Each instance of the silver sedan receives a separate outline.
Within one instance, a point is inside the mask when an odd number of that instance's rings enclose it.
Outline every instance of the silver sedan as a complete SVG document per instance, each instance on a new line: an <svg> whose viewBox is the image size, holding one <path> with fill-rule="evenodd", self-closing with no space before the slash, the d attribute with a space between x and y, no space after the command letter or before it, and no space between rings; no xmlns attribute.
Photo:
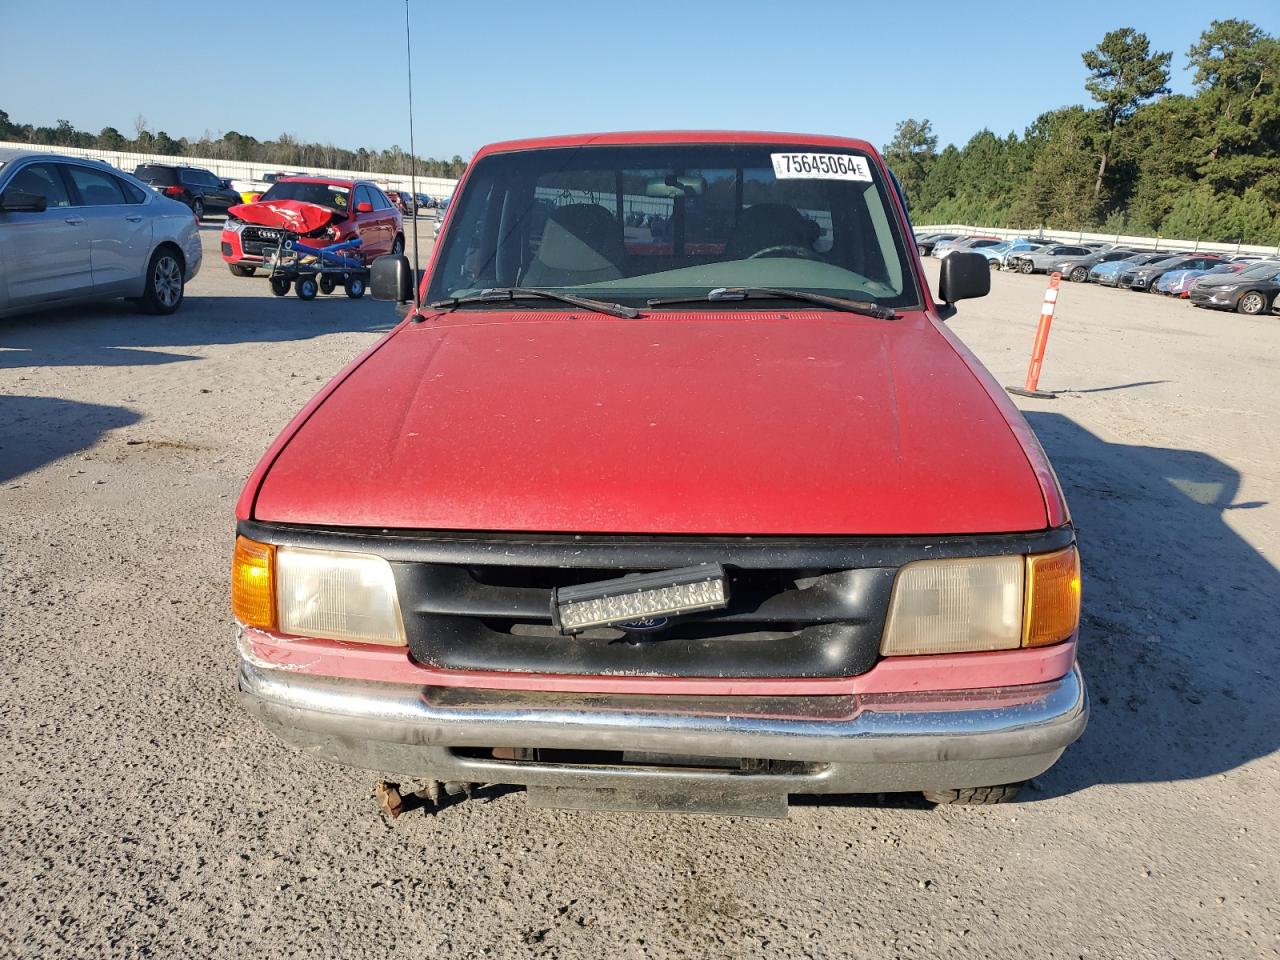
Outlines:
<svg viewBox="0 0 1280 960"><path fill-rule="evenodd" d="M96 160L43 153L0 151L0 317L82 301L129 298L153 314L171 314L182 305L186 283L199 271L202 256L197 222L184 204L157 194L131 176Z"/></svg>

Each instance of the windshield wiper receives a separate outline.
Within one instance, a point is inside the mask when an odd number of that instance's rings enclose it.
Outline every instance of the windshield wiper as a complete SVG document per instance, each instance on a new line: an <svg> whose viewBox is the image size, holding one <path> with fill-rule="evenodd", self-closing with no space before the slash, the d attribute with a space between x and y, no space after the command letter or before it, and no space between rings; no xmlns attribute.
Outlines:
<svg viewBox="0 0 1280 960"><path fill-rule="evenodd" d="M453 297L427 304L432 309L450 309L467 304L512 301L519 299L543 299L560 301L589 310L634 320L642 315L634 308L617 303L578 296L557 291L522 287L487 288L477 294L460 297Z"/></svg>
<svg viewBox="0 0 1280 960"><path fill-rule="evenodd" d="M892 309L869 302L824 295L802 290L768 287L723 287L711 290L705 295L688 297L653 299L647 301L648 306L655 307L701 302L738 301L760 299L795 300L827 306L834 309L884 320L894 320L897 315Z"/></svg>

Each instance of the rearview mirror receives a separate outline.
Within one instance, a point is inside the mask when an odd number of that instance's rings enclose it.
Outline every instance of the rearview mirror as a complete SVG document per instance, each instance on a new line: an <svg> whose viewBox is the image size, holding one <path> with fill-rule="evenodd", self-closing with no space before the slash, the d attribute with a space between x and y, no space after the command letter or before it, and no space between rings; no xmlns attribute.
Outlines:
<svg viewBox="0 0 1280 960"><path fill-rule="evenodd" d="M706 188L706 179L700 176L679 176L669 175L665 177L650 178L646 183L645 196L653 198L676 198L688 196L702 196Z"/></svg>
<svg viewBox="0 0 1280 960"><path fill-rule="evenodd" d="M406 303L414 300L414 282L413 269L407 257L400 255L386 255L375 258L371 271L370 291L373 299Z"/></svg>
<svg viewBox="0 0 1280 960"><path fill-rule="evenodd" d="M982 254L971 252L957 251L951 253L942 261L939 284L939 296L945 306L942 312L944 318L954 314L954 309L951 305L960 300L986 296L990 291L991 271L987 258Z"/></svg>
<svg viewBox="0 0 1280 960"><path fill-rule="evenodd" d="M9 212L44 212L47 207L47 197L40 195L31 194L15 190L9 190L0 195L0 211Z"/></svg>

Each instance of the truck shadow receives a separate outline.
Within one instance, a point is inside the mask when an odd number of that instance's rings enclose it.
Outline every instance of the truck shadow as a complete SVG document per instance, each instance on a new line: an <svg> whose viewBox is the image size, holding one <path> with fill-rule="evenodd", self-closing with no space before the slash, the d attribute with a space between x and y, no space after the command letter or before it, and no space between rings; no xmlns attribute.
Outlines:
<svg viewBox="0 0 1280 960"><path fill-rule="evenodd" d="M108 431L138 423L140 415L124 407L85 403L49 397L0 395L0 483L5 483L47 464L90 447Z"/></svg>
<svg viewBox="0 0 1280 960"><path fill-rule="evenodd" d="M1026 802L1069 794L1094 785L1177 781L1223 775L1280 749L1280 700L1275 693L1280 674L1280 571L1226 523L1226 512L1262 508L1265 501L1236 502L1241 480L1239 472L1210 455L1196 451L1107 442L1060 413L1027 413L1027 417L1059 474L1078 532L1084 575L1084 614L1079 657L1091 695L1091 720L1083 737L1020 798ZM887 806L906 810L929 807L918 794L792 796L791 805Z"/></svg>
<svg viewBox="0 0 1280 960"><path fill-rule="evenodd" d="M0 369L46 366L122 366L163 364L200 360L201 356L187 348L242 343L275 343L299 341L341 332L383 333L400 322L392 305L367 298L353 301L339 294L319 297L312 301L264 296L226 297L189 296L179 311L171 317L151 317L125 301L72 306L0 320Z"/></svg>
<svg viewBox="0 0 1280 960"><path fill-rule="evenodd" d="M1265 507L1260 501L1237 503L1240 473L1216 458L1198 451L1106 442L1061 413L1028 413L1027 417L1059 474L1078 532L1084 572L1084 613L1080 659L1092 697L1092 719L1085 735L1041 780L1046 794L1067 793L1096 784L1170 781L1225 774L1280 747L1280 700L1275 695L1280 659L1275 639L1280 630L1280 571L1225 522L1225 511Z"/></svg>

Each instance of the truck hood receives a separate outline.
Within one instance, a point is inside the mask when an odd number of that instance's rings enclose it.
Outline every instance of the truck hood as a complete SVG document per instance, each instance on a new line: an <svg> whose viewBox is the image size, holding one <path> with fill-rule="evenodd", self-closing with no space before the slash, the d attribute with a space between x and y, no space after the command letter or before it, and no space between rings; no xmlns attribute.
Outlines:
<svg viewBox="0 0 1280 960"><path fill-rule="evenodd" d="M890 322L825 311L663 314L632 321L555 311L485 312L470 310L402 326L341 382L283 444L258 489L251 514L257 520L314 525L447 530L716 535L889 535L1010 532L1046 528L1045 497L1024 449L990 394L986 371L974 370L922 313Z"/></svg>

